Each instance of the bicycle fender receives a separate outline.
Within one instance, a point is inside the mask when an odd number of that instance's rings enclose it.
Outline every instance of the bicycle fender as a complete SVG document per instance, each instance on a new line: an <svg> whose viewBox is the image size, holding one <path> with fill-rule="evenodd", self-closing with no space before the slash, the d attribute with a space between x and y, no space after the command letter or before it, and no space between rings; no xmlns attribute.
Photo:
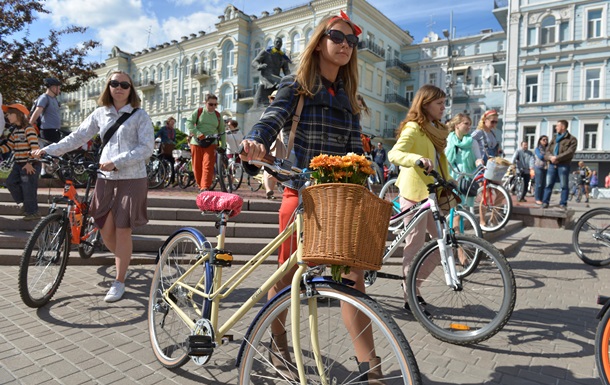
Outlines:
<svg viewBox="0 0 610 385"><path fill-rule="evenodd" d="M602 308L599 312L596 317L599 321L600 320L608 310L610 307L610 300L609 300L605 302Z"/></svg>
<svg viewBox="0 0 610 385"><path fill-rule="evenodd" d="M177 234L184 231L189 232L199 241L203 244L208 242L206 237L198 230L192 227L185 227L177 230L168 237L159 249L156 256L154 264L156 265L158 263L161 254L171 239Z"/></svg>
<svg viewBox="0 0 610 385"><path fill-rule="evenodd" d="M240 366L243 353L246 346L249 342L250 336L255 322L270 305L278 297L286 292L291 290L291 285L289 285L280 291L260 309L253 321L249 326L245 334L239 349L235 364L236 368ZM327 277L323 276L321 277L317 276L307 281L312 284L323 282L335 282L331 277ZM356 282L346 279L342 279L342 283L348 286L352 287ZM303 287L302 283L300 287Z"/></svg>

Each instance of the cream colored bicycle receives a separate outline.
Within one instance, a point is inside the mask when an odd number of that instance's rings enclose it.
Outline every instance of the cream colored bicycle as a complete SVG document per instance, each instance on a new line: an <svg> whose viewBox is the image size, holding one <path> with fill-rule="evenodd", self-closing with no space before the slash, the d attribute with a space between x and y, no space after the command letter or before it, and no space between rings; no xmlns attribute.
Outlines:
<svg viewBox="0 0 610 385"><path fill-rule="evenodd" d="M229 218L241 210L241 199L232 194L203 192L198 198L198 205L203 211L216 213L218 233L216 246L195 228L182 228L169 237L160 249L151 287L148 308L148 322L150 339L155 356L166 368L179 368L191 359L198 365L210 364L212 355L232 338L229 334L233 329L282 277L297 268L292 280L292 285L267 302L254 317L243 337L236 362L240 384L288 383L293 384L367 384L369 373L382 373L380 380L383 384L421 384L421 379L414 356L403 333L392 318L369 296L351 287L349 281L337 282L322 275L326 266L310 266L302 262L302 208L296 210L294 222L251 259L223 282L224 269L232 267L232 253L225 249L225 234ZM261 265L286 240L296 231L299 247L243 304L234 310L229 318L221 321L219 316L223 300L236 291L250 277L255 275ZM288 312L284 326L287 333L290 359L277 355L270 346L272 322L283 312ZM354 344L366 334L363 330L371 328L378 358L372 368L369 362L360 363L355 359ZM278 161L273 164L257 162L272 171L296 179L307 179L307 174L294 169L286 171ZM365 326L355 336L349 326L354 320L344 314L357 314L360 319L367 317ZM272 356L284 360L285 370L280 370L272 365ZM352 307L354 311L346 312L347 307Z"/></svg>

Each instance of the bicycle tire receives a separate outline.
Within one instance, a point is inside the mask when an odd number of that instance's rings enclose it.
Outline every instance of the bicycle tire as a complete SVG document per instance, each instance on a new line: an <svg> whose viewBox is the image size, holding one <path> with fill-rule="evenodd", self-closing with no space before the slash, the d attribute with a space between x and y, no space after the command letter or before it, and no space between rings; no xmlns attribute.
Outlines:
<svg viewBox="0 0 610 385"><path fill-rule="evenodd" d="M234 162L229 162L228 173L232 192L238 190L241 185L243 178L244 171L243 167L240 163Z"/></svg>
<svg viewBox="0 0 610 385"><path fill-rule="evenodd" d="M164 166L165 170L164 178L163 182L162 187L165 188L169 187L172 181L172 177L174 173L174 168L172 164L169 160L164 157L161 160Z"/></svg>
<svg viewBox="0 0 610 385"><path fill-rule="evenodd" d="M469 235L456 235L458 246L466 253L473 254L477 249L479 256L474 270L469 273L458 272L462 287L456 290L447 285L439 251L439 245L436 239L425 244L415 257L407 275L407 298L411 311L420 324L436 338L442 341L458 345L474 344L488 339L498 333L508 321L513 311L516 299L516 286L514 276L509 264L499 251L487 241ZM417 296L423 297L426 303L425 307L420 305Z"/></svg>
<svg viewBox="0 0 610 385"><path fill-rule="evenodd" d="M593 266L605 266L610 264L610 228L610 208L595 208L584 213L578 220L574 228L572 236L572 245L577 256L584 262Z"/></svg>
<svg viewBox="0 0 610 385"><path fill-rule="evenodd" d="M515 196L520 197L522 196L525 197L524 189L525 189L523 177L519 176L517 178L516 176L515 187Z"/></svg>
<svg viewBox="0 0 610 385"><path fill-rule="evenodd" d="M483 238L483 232L480 226L479 222L476 218L471 212L464 208L458 207L455 211L455 216L458 220L457 225L457 229L455 226L456 233L460 234L473 235L479 238Z"/></svg>
<svg viewBox="0 0 610 385"><path fill-rule="evenodd" d="M397 186L395 185L397 178L391 178L384 184L379 194L379 198L389 201L392 205L392 216L401 212L399 190ZM396 231L404 226L404 220L389 226L389 231Z"/></svg>
<svg viewBox="0 0 610 385"><path fill-rule="evenodd" d="M512 213L512 200L510 195L504 187L490 182L485 185L480 187L477 192L474 202L475 210L480 219L480 226L483 231L490 232L494 232L503 228L508 222ZM485 200L483 197L483 190L487 188Z"/></svg>
<svg viewBox="0 0 610 385"><path fill-rule="evenodd" d="M34 308L38 308L47 304L56 292L63 278L67 264L70 250L70 230L66 218L62 212L56 212L43 217L35 227L27 242L20 261L18 284L20 295L25 305Z"/></svg>
<svg viewBox="0 0 610 385"><path fill-rule="evenodd" d="M90 258L94 253L96 248L100 243L100 231L97 227L92 217L88 216L83 218L83 226L81 226L81 241L78 246L78 252L81 258L86 259ZM91 233L87 238L86 235L90 233ZM86 237L86 239L82 238Z"/></svg>
<svg viewBox="0 0 610 385"><path fill-rule="evenodd" d="M301 288L301 318L300 325L302 338L301 345L308 384L322 384L313 356L313 349L310 336L309 317L318 322L318 338L324 366L323 372L327 377L327 383L337 384L366 383L357 381L360 376L351 338L341 311L347 306L352 306L369 319L377 355L381 357L382 371L387 377L380 379L383 384L421 384L421 379L415 358L403 333L393 319L384 311L380 305L364 293L340 283L329 281L318 281L310 283L313 287L313 295L308 301L305 288ZM244 338L242 359L239 368L240 384L261 383L261 378L273 378L290 383L298 383L298 377L296 368L287 363L293 374L294 379L288 379L285 372L281 373L271 363L269 359L270 324L284 311L289 312L291 304L290 290L286 290L274 298L256 317ZM287 331L290 350L294 357L291 345L292 340L290 314L285 325ZM318 311L310 316L308 305L314 308Z"/></svg>
<svg viewBox="0 0 610 385"><path fill-rule="evenodd" d="M167 241L161 253L155 269L149 293L148 314L148 321L149 337L154 354L161 364L167 368L174 369L182 366L189 360L188 351L188 338L193 332L167 303L161 295L164 290L169 287L198 260L204 247L196 236L189 231L182 230L176 233ZM177 285L170 294L180 309L187 314L190 319L195 320L202 318L198 311L202 310L203 299L197 295L190 296L188 291ZM192 274L187 277L186 283L194 286L201 277L196 274ZM211 245L204 245L211 250Z"/></svg>
<svg viewBox="0 0 610 385"><path fill-rule="evenodd" d="M599 376L604 385L610 385L610 311L606 310L598 325L596 333L594 349L595 349L595 356L596 364Z"/></svg>
<svg viewBox="0 0 610 385"><path fill-rule="evenodd" d="M164 166L160 158L155 155L152 155L148 162L146 166L148 181L148 189L157 189L163 184L164 180Z"/></svg>
<svg viewBox="0 0 610 385"><path fill-rule="evenodd" d="M221 153L217 152L216 157L216 174L217 178L216 179L222 192L232 192L228 190L231 188L229 181L227 170L227 166L226 157Z"/></svg>
<svg viewBox="0 0 610 385"><path fill-rule="evenodd" d="M247 183L253 193L260 190L263 184L262 179L263 178L262 173L257 174L259 175L254 176L248 175Z"/></svg>

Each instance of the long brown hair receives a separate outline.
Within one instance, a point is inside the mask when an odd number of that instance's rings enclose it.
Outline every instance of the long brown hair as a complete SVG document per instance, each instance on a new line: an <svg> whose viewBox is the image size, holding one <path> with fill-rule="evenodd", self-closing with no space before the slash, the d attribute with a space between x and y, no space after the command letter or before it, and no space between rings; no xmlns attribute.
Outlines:
<svg viewBox="0 0 610 385"><path fill-rule="evenodd" d="M109 84L112 78L116 74L122 74L128 77L129 81L131 85L128 99L128 103L134 108L139 108L141 104L141 100L137 93L135 89L134 83L131 77L124 71L117 70L111 72L108 77L105 85L104 90L100 96L97 101L98 105L108 107L113 105L113 99L110 92L110 88Z"/></svg>
<svg viewBox="0 0 610 385"><path fill-rule="evenodd" d="M319 79L320 67L320 60L319 53L316 48L321 40L326 36L326 32L334 25L339 22L345 22L355 31L351 21L340 19L331 20L334 15L329 15L322 19L314 31L310 40L300 56L300 63L296 73L296 81L300 84L299 93L312 98L323 86ZM358 71L357 48L353 47L350 61L339 69L338 76L342 80L354 114L361 112L357 102L358 76Z"/></svg>
<svg viewBox="0 0 610 385"><path fill-rule="evenodd" d="M411 106L404 120L400 124L399 128L397 131L397 136L398 138L407 123L413 121L417 123L423 128L428 123L436 123L442 125L442 122L430 122L423 108L426 105L438 99L447 97L446 96L445 92L441 89L433 85L427 84L420 88L415 95Z"/></svg>

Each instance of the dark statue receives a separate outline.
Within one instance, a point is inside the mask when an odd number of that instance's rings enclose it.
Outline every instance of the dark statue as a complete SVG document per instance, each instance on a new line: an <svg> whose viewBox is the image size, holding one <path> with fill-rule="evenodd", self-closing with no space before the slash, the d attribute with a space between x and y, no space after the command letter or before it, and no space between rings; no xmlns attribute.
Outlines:
<svg viewBox="0 0 610 385"><path fill-rule="evenodd" d="M281 38L277 37L274 42L274 46L261 51L253 61L251 66L260 71L261 77L259 85L255 95L253 108L264 107L269 104L269 95L276 90L281 79L280 72L281 70L285 76L290 74L289 64L292 63L290 59L281 49L283 43Z"/></svg>

